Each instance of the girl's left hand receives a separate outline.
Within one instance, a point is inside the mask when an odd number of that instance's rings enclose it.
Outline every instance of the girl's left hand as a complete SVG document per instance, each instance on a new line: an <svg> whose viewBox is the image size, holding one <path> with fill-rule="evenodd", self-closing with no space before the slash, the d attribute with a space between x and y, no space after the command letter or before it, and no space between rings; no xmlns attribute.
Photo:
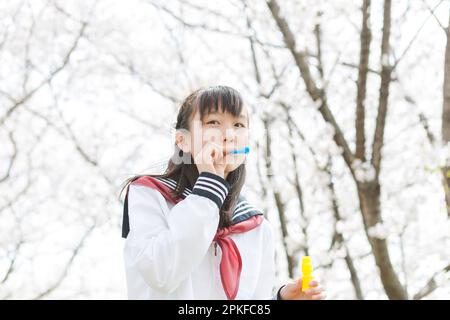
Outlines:
<svg viewBox="0 0 450 320"><path fill-rule="evenodd" d="M318 281L314 280L310 282L310 288L304 291L301 290L302 286L302 278L299 278L297 281L287 284L281 289L280 294L282 300L322 300L326 298L325 290L319 285Z"/></svg>

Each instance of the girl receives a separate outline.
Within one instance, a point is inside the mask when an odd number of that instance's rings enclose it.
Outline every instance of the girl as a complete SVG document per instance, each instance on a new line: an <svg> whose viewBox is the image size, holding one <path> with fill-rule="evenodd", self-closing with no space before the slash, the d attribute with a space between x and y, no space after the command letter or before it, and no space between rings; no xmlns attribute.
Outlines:
<svg viewBox="0 0 450 320"><path fill-rule="evenodd" d="M315 281L311 282L312 290L301 292L301 279L283 286L277 290L277 294L272 297L275 278L274 243L272 228L261 212L250 203L240 194L245 180L245 154L230 154L231 150L240 149L248 145L248 113L240 94L230 87L218 86L196 90L183 101L177 117L174 154L170 160L164 174L135 176L127 180L122 190L126 189L122 234L125 239L124 258L129 299L324 299L323 289Z"/></svg>

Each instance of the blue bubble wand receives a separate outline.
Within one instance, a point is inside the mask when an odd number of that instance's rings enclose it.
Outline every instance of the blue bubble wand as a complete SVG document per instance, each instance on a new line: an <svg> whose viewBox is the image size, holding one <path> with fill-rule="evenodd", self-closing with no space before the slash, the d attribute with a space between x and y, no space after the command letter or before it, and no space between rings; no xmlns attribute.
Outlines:
<svg viewBox="0 0 450 320"><path fill-rule="evenodd" d="M236 149L229 152L231 154L248 154L250 150L251 149L247 146L245 147L240 149Z"/></svg>

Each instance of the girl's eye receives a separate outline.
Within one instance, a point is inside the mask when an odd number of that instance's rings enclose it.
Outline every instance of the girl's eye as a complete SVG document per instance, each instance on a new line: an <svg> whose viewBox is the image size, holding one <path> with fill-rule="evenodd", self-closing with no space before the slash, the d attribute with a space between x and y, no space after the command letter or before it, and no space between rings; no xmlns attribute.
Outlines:
<svg viewBox="0 0 450 320"><path fill-rule="evenodd" d="M220 123L216 120L210 120L212 121L208 121L207 124L218 124Z"/></svg>
<svg viewBox="0 0 450 320"><path fill-rule="evenodd" d="M236 123L235 125L239 127L245 128L245 125L241 123Z"/></svg>

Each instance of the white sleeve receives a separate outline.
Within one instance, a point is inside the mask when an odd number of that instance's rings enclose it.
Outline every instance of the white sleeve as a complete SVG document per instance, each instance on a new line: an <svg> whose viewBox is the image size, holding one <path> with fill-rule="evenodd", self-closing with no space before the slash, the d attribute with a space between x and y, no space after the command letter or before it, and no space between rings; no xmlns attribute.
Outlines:
<svg viewBox="0 0 450 320"><path fill-rule="evenodd" d="M262 247L264 251L263 252L261 260L261 266L257 284L254 292L253 299L272 299L274 295L275 273L275 249L274 243L273 228L270 222L265 219L262 226L264 229L263 243Z"/></svg>
<svg viewBox="0 0 450 320"><path fill-rule="evenodd" d="M129 266L136 267L149 286L159 291L169 293L176 289L181 282L200 264L213 240L218 227L219 219L219 210L229 190L229 183L219 176L209 173L203 172L199 176L193 188L192 193L172 207L170 212L165 213L160 205L158 198L164 199L159 192L146 186L130 185L128 196L128 208L130 228L125 247L126 253L126 262Z"/></svg>

